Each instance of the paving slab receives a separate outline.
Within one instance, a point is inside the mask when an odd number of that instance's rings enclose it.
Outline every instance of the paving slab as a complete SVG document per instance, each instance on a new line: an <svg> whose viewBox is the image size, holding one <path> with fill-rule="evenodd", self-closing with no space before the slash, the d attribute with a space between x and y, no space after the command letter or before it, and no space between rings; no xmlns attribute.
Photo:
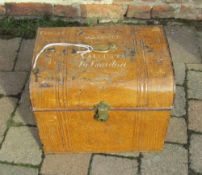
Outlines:
<svg viewBox="0 0 202 175"><path fill-rule="evenodd" d="M202 132L202 101L191 100L188 104L189 104L188 107L189 105L188 112L188 127L191 131L192 130L199 132Z"/></svg>
<svg viewBox="0 0 202 175"><path fill-rule="evenodd" d="M8 121L11 117L11 115L15 108L17 104L15 103L17 103L17 99L15 98L7 97L4 97L0 98L0 143L2 142L4 135L5 132L7 128L7 123Z"/></svg>
<svg viewBox="0 0 202 175"><path fill-rule="evenodd" d="M178 117L180 117L186 114L186 108L185 110L186 104L185 92L184 87L178 86L176 86L176 93L175 98L173 111L172 109L171 113L172 115Z"/></svg>
<svg viewBox="0 0 202 175"><path fill-rule="evenodd" d="M187 143L187 128L186 123L184 118L171 117L167 133L166 140L166 141L171 142L185 144Z"/></svg>
<svg viewBox="0 0 202 175"><path fill-rule="evenodd" d="M178 85L183 85L184 84L185 76L185 69L186 71L185 64L183 63L174 63L173 66L174 64L174 69L175 79L175 83Z"/></svg>
<svg viewBox="0 0 202 175"><path fill-rule="evenodd" d="M19 38L13 38L15 39L10 39L8 40L4 39L0 39L0 71L11 71L13 68L15 59L16 59L18 48L19 50L20 44L21 39Z"/></svg>
<svg viewBox="0 0 202 175"><path fill-rule="evenodd" d="M29 87L28 89L29 84L27 83L25 88L23 92L18 106L16 111L15 112L13 119L16 123L26 124L35 125L36 125L36 124L33 112L32 113L31 101L30 103Z"/></svg>
<svg viewBox="0 0 202 175"><path fill-rule="evenodd" d="M202 72L190 71L188 71L187 79L188 81L187 80L188 94L188 98L201 99L202 99Z"/></svg>
<svg viewBox="0 0 202 175"><path fill-rule="evenodd" d="M137 160L134 159L120 158L108 156L96 155L93 158L92 164L91 166L91 170L90 174L93 175L136 175L138 171L138 164Z"/></svg>
<svg viewBox="0 0 202 175"><path fill-rule="evenodd" d="M29 71L31 70L32 56L33 51L35 42L35 39L23 39L19 52L18 57L15 68L15 70L22 71Z"/></svg>
<svg viewBox="0 0 202 175"><path fill-rule="evenodd" d="M91 154L48 154L50 155L46 155L42 165L41 171L41 175L87 175Z"/></svg>
<svg viewBox="0 0 202 175"><path fill-rule="evenodd" d="M188 153L186 149L181 146L177 145L170 144L166 144L164 149L163 150L163 151L156 153L144 153L143 155L141 167L141 174L144 175L188 175Z"/></svg>
<svg viewBox="0 0 202 175"><path fill-rule="evenodd" d="M202 100L202 90L198 89L193 90L195 89L188 89L188 98L191 99L197 99Z"/></svg>
<svg viewBox="0 0 202 175"><path fill-rule="evenodd" d="M27 74L28 73L22 72L0 72L0 94L7 95L15 95L19 94L22 90L23 86L24 86Z"/></svg>
<svg viewBox="0 0 202 175"><path fill-rule="evenodd" d="M190 166L194 171L198 173L202 173L202 148L201 150L202 146L202 135L198 135L194 134L191 136L190 143L190 159L191 161Z"/></svg>
<svg viewBox="0 0 202 175"><path fill-rule="evenodd" d="M1 164L0 162L0 175L38 175L38 169L34 168L26 167L18 166L6 164Z"/></svg>
<svg viewBox="0 0 202 175"><path fill-rule="evenodd" d="M194 27L188 26L190 27L185 26L175 25L169 25L165 27L166 33L168 40L169 45L173 61L177 63L200 63L202 62L200 54L200 52L197 40L196 31Z"/></svg>
<svg viewBox="0 0 202 175"><path fill-rule="evenodd" d="M9 128L8 132L0 150L0 161L12 162L18 164L25 164L38 165L42 162L41 161L42 152L40 148L39 139L37 135L37 129L32 127L28 127L23 126L19 127L13 127Z"/></svg>

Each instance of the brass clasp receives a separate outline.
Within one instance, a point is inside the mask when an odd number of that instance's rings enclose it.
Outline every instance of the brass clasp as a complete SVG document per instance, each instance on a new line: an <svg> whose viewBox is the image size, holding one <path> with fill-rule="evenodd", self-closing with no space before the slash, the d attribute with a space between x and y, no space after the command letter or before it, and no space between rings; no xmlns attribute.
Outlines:
<svg viewBox="0 0 202 175"><path fill-rule="evenodd" d="M109 114L108 114L110 107L109 105L102 101L103 102L101 102L95 106L95 119L99 121L107 121L109 117Z"/></svg>

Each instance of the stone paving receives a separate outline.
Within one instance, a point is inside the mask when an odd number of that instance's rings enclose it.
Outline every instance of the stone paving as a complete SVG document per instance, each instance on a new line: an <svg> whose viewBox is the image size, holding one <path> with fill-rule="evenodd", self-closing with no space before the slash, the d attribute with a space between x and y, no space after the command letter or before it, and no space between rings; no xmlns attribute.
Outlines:
<svg viewBox="0 0 202 175"><path fill-rule="evenodd" d="M28 40L21 38L15 38L7 40L0 39L0 175L189 175L202 175L202 30L198 29L193 26L189 26L179 23L169 23L165 28L172 56L176 77L176 93L175 106L173 110L167 134L166 141L163 151L150 153L137 153L139 152L100 154L56 154L44 155L43 150L38 137L38 131L36 125L30 106L28 87L28 83L30 71L31 57L35 40Z"/></svg>

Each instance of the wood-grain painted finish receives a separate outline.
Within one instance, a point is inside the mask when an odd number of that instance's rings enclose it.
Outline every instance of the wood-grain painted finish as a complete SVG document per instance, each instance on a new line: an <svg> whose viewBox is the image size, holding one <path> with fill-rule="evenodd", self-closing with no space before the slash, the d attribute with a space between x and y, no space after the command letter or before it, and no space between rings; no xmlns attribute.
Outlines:
<svg viewBox="0 0 202 175"><path fill-rule="evenodd" d="M77 53L85 50L76 46L52 46L44 51L40 56L37 62L37 73L32 72L30 82L30 93L33 108L39 129L40 137L44 146L45 152L99 152L143 150L158 150L162 148L170 114L170 108L172 108L175 89L174 83L172 63L163 29L161 26L143 26L114 25L110 26L82 27L52 28L40 28L38 31L33 57L33 64L37 55L44 46L51 43L63 43L84 44L92 46L95 50L84 55ZM101 101L104 101L112 107L109 113L109 120L106 122L95 121L93 107Z"/></svg>

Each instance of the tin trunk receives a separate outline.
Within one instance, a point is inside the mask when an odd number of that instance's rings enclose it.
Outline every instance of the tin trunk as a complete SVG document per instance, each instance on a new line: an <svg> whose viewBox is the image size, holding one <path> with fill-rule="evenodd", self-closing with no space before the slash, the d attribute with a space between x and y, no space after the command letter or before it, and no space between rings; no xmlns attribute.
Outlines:
<svg viewBox="0 0 202 175"><path fill-rule="evenodd" d="M161 26L143 26L114 25L110 26L84 27L50 28L39 28L33 58L33 68L30 83L30 92L33 109L36 118L40 136L42 142L46 153L61 152L105 152L128 151L145 151L158 150L162 149L170 115L170 110L173 104L173 100L175 88L174 83L172 65L167 43Z"/></svg>

